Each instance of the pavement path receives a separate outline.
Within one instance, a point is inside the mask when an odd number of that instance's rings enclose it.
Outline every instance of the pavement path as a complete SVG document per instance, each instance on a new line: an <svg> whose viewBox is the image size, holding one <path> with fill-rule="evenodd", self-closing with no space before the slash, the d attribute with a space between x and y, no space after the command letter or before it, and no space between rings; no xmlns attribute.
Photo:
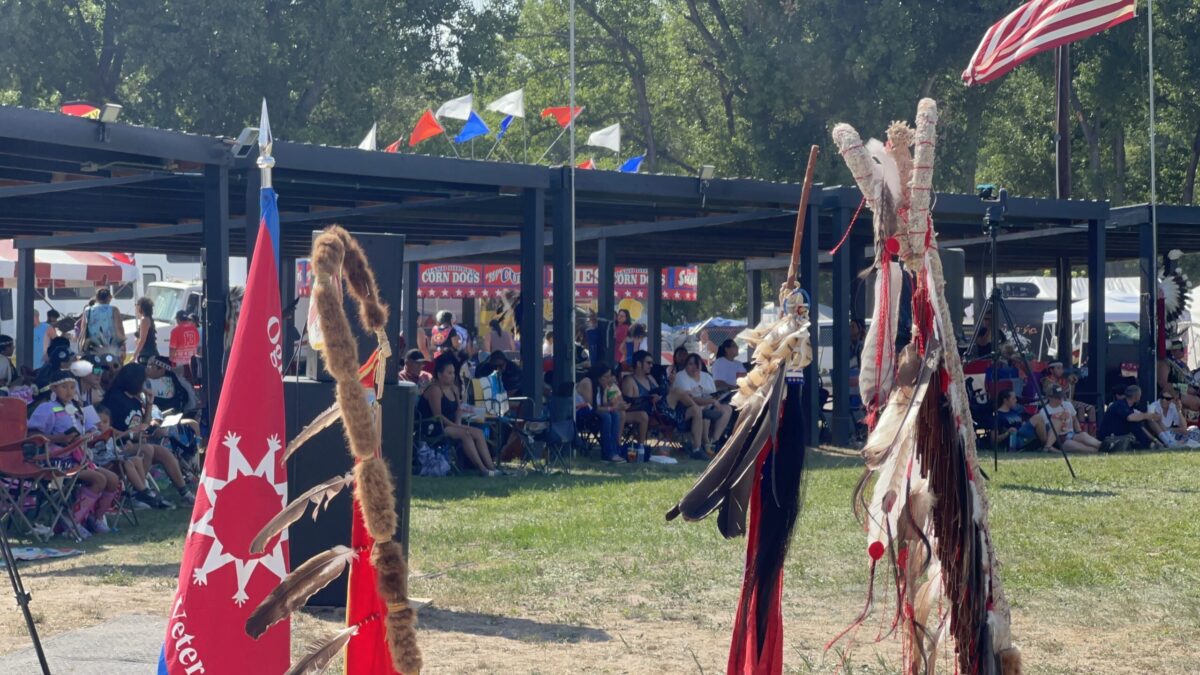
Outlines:
<svg viewBox="0 0 1200 675"><path fill-rule="evenodd" d="M67 632L43 639L42 644L53 675L109 675L129 673L155 673L164 635L166 622L163 617L130 614L87 628ZM40 670L35 650L31 647L0 656L0 673L36 675Z"/></svg>

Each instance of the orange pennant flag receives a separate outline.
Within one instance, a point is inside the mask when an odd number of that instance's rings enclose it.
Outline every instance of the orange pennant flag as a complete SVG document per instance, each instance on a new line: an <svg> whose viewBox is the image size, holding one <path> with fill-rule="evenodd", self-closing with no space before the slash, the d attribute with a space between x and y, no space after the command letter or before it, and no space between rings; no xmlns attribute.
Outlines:
<svg viewBox="0 0 1200 675"><path fill-rule="evenodd" d="M437 120L430 109L427 109L420 118L409 138L409 146L414 147L423 141L434 136L444 133L444 129Z"/></svg>

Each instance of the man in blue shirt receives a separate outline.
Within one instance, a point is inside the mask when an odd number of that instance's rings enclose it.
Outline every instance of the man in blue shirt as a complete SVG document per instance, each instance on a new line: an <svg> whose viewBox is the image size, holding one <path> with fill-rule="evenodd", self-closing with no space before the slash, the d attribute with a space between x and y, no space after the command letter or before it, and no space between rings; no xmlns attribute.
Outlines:
<svg viewBox="0 0 1200 675"><path fill-rule="evenodd" d="M1128 435L1133 437L1135 447L1149 448L1155 446L1156 442L1147 428L1147 421L1161 420L1161 414L1137 411L1136 406L1141 399L1142 391L1138 385L1128 385L1116 398L1104 414L1099 429L1099 435L1102 441L1111 444L1110 439Z"/></svg>

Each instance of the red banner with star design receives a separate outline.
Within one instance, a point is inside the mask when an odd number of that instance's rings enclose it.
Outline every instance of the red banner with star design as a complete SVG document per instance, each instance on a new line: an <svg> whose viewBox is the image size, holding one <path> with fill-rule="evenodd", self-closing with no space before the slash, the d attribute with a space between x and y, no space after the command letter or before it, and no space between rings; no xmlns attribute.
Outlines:
<svg viewBox="0 0 1200 675"><path fill-rule="evenodd" d="M285 441L282 375L282 332L280 295L275 257L257 254L253 259L230 356L226 378L208 443L203 472L184 545L176 595L170 609L159 673L194 675L198 673L285 673L290 663L290 623L285 620L271 627L258 641L247 636L245 627L248 616L287 574L288 548L286 531L267 543L263 554L250 553L251 540L287 502L286 466L280 462ZM256 251L271 251L274 247L267 227L259 227Z"/></svg>

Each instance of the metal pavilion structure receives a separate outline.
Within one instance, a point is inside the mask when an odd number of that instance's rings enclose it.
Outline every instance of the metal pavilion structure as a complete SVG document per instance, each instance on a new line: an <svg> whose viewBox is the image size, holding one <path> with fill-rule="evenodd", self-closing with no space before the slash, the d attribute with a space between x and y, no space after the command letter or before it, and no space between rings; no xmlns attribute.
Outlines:
<svg viewBox="0 0 1200 675"><path fill-rule="evenodd" d="M634 174L389 153L276 141L274 181L279 197L284 295L294 296L293 260L307 255L313 231L335 221L356 232L404 234L403 330L416 335L418 265L433 261L520 262L522 269L522 335L543 334L543 302L552 302L555 343L553 415L571 414L574 265L595 263L600 269L600 313L613 315L613 271L617 264L649 268L649 342L658 351L661 302L658 271L667 266L744 260L751 321L757 321L764 272L786 265L781 256L790 250L801 185L754 180ZM0 238L13 237L19 253L17 317L24 333L32 330L34 251L41 248L205 255L206 317L223 317L229 288L227 262L232 252L252 256L253 233L259 219L257 149L230 139L69 117L56 113L0 106ZM1105 202L1011 198L1006 219L1013 227L999 236L1001 271L1057 269L1087 264L1092 298L1103 298L1105 260L1154 256L1146 250L1146 207L1112 208ZM862 198L855 188L817 186L807 213L802 284L818 298L827 277L832 289L834 364L849 358L848 319L863 299L851 296L853 277L871 259L869 213L863 213L836 256L827 254L843 236ZM934 211L942 247L963 248L971 272L980 276L990 240L980 232L985 206L973 195L938 194ZM1159 207L1160 248L1200 249L1188 225L1200 221L1200 209ZM843 440L849 433L848 373L836 367L833 371L834 439ZM207 325L204 334L211 395L219 395L223 326ZM523 360L540 362L540 340L523 340ZM1105 340L1089 342L1088 361L1104 363ZM18 361L30 363L31 339L20 335ZM554 268L552 297L543 299L545 265ZM1090 314L1094 335L1105 336L1102 310ZM1070 284L1064 283L1058 304L1070 307ZM1147 273L1142 292L1153 295L1154 275ZM527 367L530 389L541 373ZM808 379L813 395L819 383L815 370ZM1096 393L1105 392L1102 375Z"/></svg>

